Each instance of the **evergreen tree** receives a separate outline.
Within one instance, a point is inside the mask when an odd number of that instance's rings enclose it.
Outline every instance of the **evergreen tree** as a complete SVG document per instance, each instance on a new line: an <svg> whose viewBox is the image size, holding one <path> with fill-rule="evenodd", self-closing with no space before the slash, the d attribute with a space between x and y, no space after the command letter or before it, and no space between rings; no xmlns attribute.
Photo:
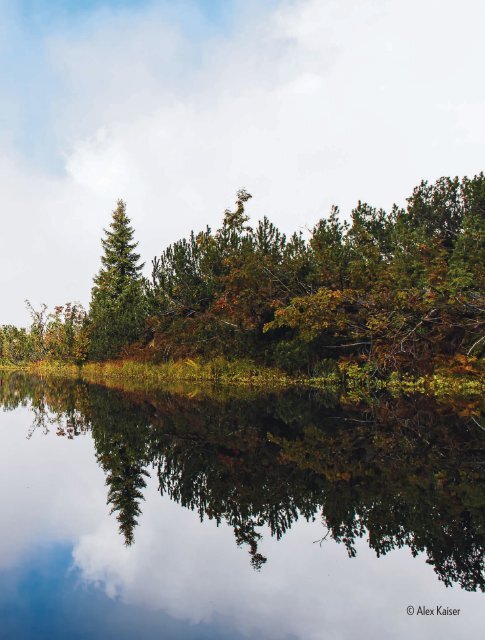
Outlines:
<svg viewBox="0 0 485 640"><path fill-rule="evenodd" d="M143 264L139 264L140 255L135 252L138 243L134 242L134 231L126 214L126 205L122 200L118 200L117 207L113 212L110 230L105 230L105 238L101 239L104 253L101 258L102 266L99 272L95 277L90 308L90 345L89 354L91 358L101 360L118 355L123 347L133 342L140 337L146 316L146 305L143 279L141 275Z"/></svg>

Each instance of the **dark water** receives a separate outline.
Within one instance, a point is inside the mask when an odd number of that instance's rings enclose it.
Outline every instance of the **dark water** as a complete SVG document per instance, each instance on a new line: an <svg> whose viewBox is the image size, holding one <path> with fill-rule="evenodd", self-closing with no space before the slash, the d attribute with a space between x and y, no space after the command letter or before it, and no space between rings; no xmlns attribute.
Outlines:
<svg viewBox="0 0 485 640"><path fill-rule="evenodd" d="M448 638L479 638L484 627L485 541L484 433L474 419L475 406L457 401L447 406L421 396L405 399L385 397L357 406L341 406L336 398L306 391L267 394L198 390L129 394L71 381L48 381L16 375L2 378L0 389L1 525L0 570L0 639L226 639L255 638L259 639ZM421 615L419 606L434 611L434 615ZM448 609L460 610L456 615L438 615Z"/></svg>

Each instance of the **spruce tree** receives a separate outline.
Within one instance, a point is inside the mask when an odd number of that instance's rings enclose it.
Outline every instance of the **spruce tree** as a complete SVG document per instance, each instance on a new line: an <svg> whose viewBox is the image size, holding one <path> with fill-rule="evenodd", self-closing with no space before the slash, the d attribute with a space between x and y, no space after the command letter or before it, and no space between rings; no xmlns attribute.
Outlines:
<svg viewBox="0 0 485 640"><path fill-rule="evenodd" d="M101 360L118 355L123 347L133 342L140 336L146 315L146 308L143 279L141 275L143 264L139 264L140 257L135 250L138 243L134 242L134 231L126 214L126 204L118 199L117 206L113 213L109 231L105 229L105 237L101 240L104 253L101 258L102 267L95 277L90 308L90 345L89 354L92 359Z"/></svg>

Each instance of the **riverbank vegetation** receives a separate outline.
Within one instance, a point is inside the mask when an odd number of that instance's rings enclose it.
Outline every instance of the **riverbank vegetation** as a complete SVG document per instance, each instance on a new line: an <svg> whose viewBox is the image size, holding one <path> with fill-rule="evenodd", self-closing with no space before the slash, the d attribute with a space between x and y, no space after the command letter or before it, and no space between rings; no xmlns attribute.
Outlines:
<svg viewBox="0 0 485 640"><path fill-rule="evenodd" d="M229 396L237 395L239 388L247 395L252 390L256 395L269 389L274 391L290 388L322 389L344 402L368 401L384 392L394 396L404 396L419 393L434 397L438 401L456 405L463 403L463 410L470 414L479 416L483 402L484 386L482 377L478 374L473 375L454 372L448 369L423 375L416 375L394 372L385 377L374 377L368 367L344 362L338 364L338 371L321 376L290 375L278 369L257 365L251 361L228 361L221 357L207 361L190 360L154 364L121 359L103 362L89 362L79 365L45 361L30 363L23 366L0 366L5 372L20 370L38 376L45 380L55 378L79 380L89 383L98 384L125 392L152 393L161 388L190 395L214 395L215 390Z"/></svg>
<svg viewBox="0 0 485 640"><path fill-rule="evenodd" d="M304 378L339 382L363 376L371 380L416 379L428 376L464 377L475 387L483 372L484 334L485 232L485 177L483 173L471 178L442 178L433 184L422 182L412 193L405 208L394 207L388 212L360 202L346 219L336 207L305 236L300 231L288 237L265 217L252 226L244 209L251 195L242 189L237 195L236 209L225 212L221 227L214 232L209 227L171 245L152 261L150 278L145 275L124 201L119 201L102 241L101 267L95 279L88 313L77 302L59 306L49 313L45 306L31 310L32 322L28 329L0 326L0 364L4 366L30 366L39 362L90 367L107 372L129 375L130 371L148 378L254 380L285 383Z"/></svg>

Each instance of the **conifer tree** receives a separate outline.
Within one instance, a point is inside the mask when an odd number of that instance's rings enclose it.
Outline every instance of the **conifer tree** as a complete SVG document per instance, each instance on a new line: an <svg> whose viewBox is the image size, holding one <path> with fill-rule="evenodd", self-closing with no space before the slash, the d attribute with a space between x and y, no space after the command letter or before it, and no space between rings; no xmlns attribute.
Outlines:
<svg viewBox="0 0 485 640"><path fill-rule="evenodd" d="M140 256L135 251L138 243L134 242L134 232L126 212L126 204L118 199L117 206L113 213L109 231L105 229L105 237L101 240L104 253L101 259L102 267L95 277L90 308L90 358L101 360L118 355L123 347L135 341L142 331L146 315L146 308L143 279L141 275L143 264L139 264Z"/></svg>

